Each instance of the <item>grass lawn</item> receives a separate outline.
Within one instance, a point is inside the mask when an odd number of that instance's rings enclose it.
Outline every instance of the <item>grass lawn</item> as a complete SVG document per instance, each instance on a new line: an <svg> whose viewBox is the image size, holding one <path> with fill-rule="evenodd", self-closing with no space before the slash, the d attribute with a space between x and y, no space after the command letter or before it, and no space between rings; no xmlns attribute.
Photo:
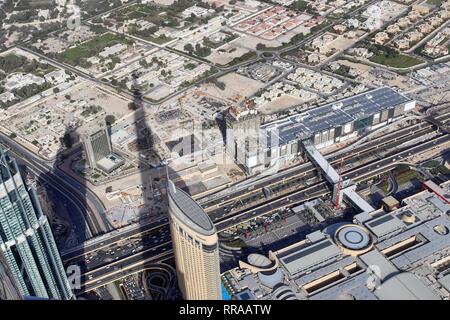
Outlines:
<svg viewBox="0 0 450 320"><path fill-rule="evenodd" d="M231 67L240 63L242 63L248 60L250 60L256 58L257 56L256 52L252 51L250 51L241 56L242 57L237 57L231 61L231 62L224 66L227 67Z"/></svg>
<svg viewBox="0 0 450 320"><path fill-rule="evenodd" d="M389 56L389 57L383 54L377 54L370 58L370 61L395 68L406 68L414 66L419 64L423 62L424 61L406 55L400 54L393 56Z"/></svg>
<svg viewBox="0 0 450 320"><path fill-rule="evenodd" d="M109 33L105 33L79 45L79 46L72 48L67 49L62 55L65 62L76 65L80 59L84 59L89 58L96 55L101 52L105 48L119 43L130 44L133 42L125 38L118 38L115 34Z"/></svg>
<svg viewBox="0 0 450 320"><path fill-rule="evenodd" d="M437 161L435 160L431 160L427 162L422 165L427 168L435 168L439 166L441 164Z"/></svg>
<svg viewBox="0 0 450 320"><path fill-rule="evenodd" d="M443 0L427 0L426 3L431 5L440 6L442 4Z"/></svg>
<svg viewBox="0 0 450 320"><path fill-rule="evenodd" d="M230 247L238 248L242 248L247 247L246 243L241 239L240 238L233 240L224 244Z"/></svg>
<svg viewBox="0 0 450 320"><path fill-rule="evenodd" d="M37 76L43 77L45 75L49 73L57 70L57 68L51 65L47 65L47 67L43 68L39 68L34 71L33 74Z"/></svg>
<svg viewBox="0 0 450 320"><path fill-rule="evenodd" d="M450 173L450 169L448 169L445 165L441 165L436 169L442 174L449 175Z"/></svg>
<svg viewBox="0 0 450 320"><path fill-rule="evenodd" d="M413 180L417 180L422 181L423 179L422 175L417 172L413 170L408 170L410 171L403 172L397 175L396 176L397 183L400 185L404 184Z"/></svg>
<svg viewBox="0 0 450 320"><path fill-rule="evenodd" d="M386 194L388 193L388 190L389 184L387 180L384 181L377 185L377 187L381 190Z"/></svg>

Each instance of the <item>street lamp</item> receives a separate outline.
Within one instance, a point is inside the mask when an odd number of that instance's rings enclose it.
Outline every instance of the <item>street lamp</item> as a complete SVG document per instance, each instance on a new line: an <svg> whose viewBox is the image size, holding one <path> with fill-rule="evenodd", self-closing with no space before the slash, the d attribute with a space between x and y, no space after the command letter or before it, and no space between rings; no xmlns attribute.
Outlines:
<svg viewBox="0 0 450 320"><path fill-rule="evenodd" d="M168 158L162 161L166 168L166 174L167 180L171 180L169 179L168 166L170 161L174 160L174 158L170 157L172 158Z"/></svg>

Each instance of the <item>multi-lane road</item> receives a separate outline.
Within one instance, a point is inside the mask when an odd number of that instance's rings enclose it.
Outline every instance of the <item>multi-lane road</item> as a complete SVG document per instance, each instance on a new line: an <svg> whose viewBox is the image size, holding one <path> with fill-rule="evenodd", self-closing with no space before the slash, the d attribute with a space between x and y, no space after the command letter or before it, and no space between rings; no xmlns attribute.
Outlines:
<svg viewBox="0 0 450 320"><path fill-rule="evenodd" d="M127 275L131 272L142 269L146 263L151 263L172 257L172 245L170 239L165 243L159 242L140 252L116 261L104 265L83 275L82 282L84 286L79 292L85 292L121 278ZM263 215L285 208L289 208L309 200L328 194L330 191L326 182L319 182L319 183L257 207L250 210L246 210L242 212L215 222L216 227L219 232L230 228L236 225ZM408 158L437 148L447 148L450 144L450 135L446 134L426 141L418 145L406 149L395 154L350 171L344 175L343 179L351 179L356 182L360 182L390 170L400 163L406 162Z"/></svg>
<svg viewBox="0 0 450 320"><path fill-rule="evenodd" d="M83 277L85 285L85 290L103 285L112 279L119 279L131 269L140 266L148 262L155 262L161 257L171 256L171 250L170 233L161 231L167 228L167 218L140 228L133 227L123 233L119 232L100 242L88 244L83 248L79 248L63 255L66 262L82 262L88 260L89 262ZM390 170L399 163L412 156L436 148L447 147L450 141L450 135L442 133L432 138L427 138L427 135L435 130L428 124L423 122L414 126L385 135L383 139L375 139L359 146L357 148L372 148L374 143L383 146L383 151L387 154L384 158L374 157L372 161L363 165L354 167L350 170L346 170L343 178L359 182ZM219 231L223 231L248 220L299 204L303 202L329 193L329 188L326 182L320 181L312 185L294 191L290 191L279 197L275 197L264 202L242 210L231 213L223 218L217 218L213 219ZM353 158L361 160L361 154L356 151L339 154L354 163ZM130 243L129 239L144 241L146 245L139 251ZM399 148L406 140L411 141L419 137L424 137L416 143ZM119 251L114 251L114 258L108 256L119 242ZM156 229L164 234L156 238L152 232ZM372 154L381 152L380 148L373 148ZM329 159L337 160L338 155L331 155ZM275 175L271 179L279 181L279 176ZM99 255L96 246L102 248ZM448 117L440 117L444 122ZM393 152L389 155L389 147ZM118 253L124 254L119 258ZM285 175L285 171L278 174Z"/></svg>
<svg viewBox="0 0 450 320"><path fill-rule="evenodd" d="M0 132L0 142L9 148L9 152L14 156L39 178L42 181L50 186L65 197L71 199L77 209L78 213L82 212L82 216L73 214L73 222L77 224L77 229L84 230L89 237L100 235L111 230L104 213L105 209L103 204L95 194L85 185L61 170L56 165L52 166L18 143L11 139L3 133Z"/></svg>
<svg viewBox="0 0 450 320"><path fill-rule="evenodd" d="M316 176L316 168L309 162L281 171L273 176L265 177L253 182L250 191L245 180L231 187L228 194L220 193L220 196L202 198L198 201L206 211L216 220L249 208L249 206L239 207L235 205L238 203L243 203L242 199L252 199L252 202L245 201L252 204L267 200L263 195L262 188L272 188L272 190L281 189L277 192L273 191L273 195L283 195L287 194L287 187L294 185L297 190L301 183L310 178ZM334 154L327 157L332 164L339 162L342 157L346 159L345 164L349 165L356 162L370 152L380 152L382 147L387 148L392 145L400 144L418 137L423 136L433 131L431 124L422 122L411 127L399 130L367 142L345 153ZM143 234L148 231L161 226L167 224L167 218L163 218L162 220L142 226L124 228L119 231L114 231L103 236L88 241L83 244L68 251L62 252L64 260L69 261L77 257L85 255L129 238L134 237L138 234ZM231 203L235 210L231 210L226 214L227 208ZM445 115L447 119L450 115Z"/></svg>
<svg viewBox="0 0 450 320"><path fill-rule="evenodd" d="M253 208L223 219L216 220L215 224L218 231L223 231L235 225L252 219L259 216L269 214L283 208L290 207L311 199L330 193L327 183L321 181L320 183L302 190L294 192L275 201L260 205ZM343 175L343 180L351 179L355 182L359 182L388 171L407 158L421 153L432 148L444 145L448 146L450 141L450 135L444 135L397 153L393 155L360 167Z"/></svg>
<svg viewBox="0 0 450 320"><path fill-rule="evenodd" d="M310 162L303 164L287 170L283 171L276 175L275 180L273 176L265 177L251 184L250 187L246 186L236 188L231 192L209 196L197 200L213 219L218 219L238 210L247 209L252 203L265 201L266 196L263 190L270 191L271 195L283 192L286 188L293 187L297 188L308 180L317 176L315 166ZM342 158L345 167L349 167L355 164L370 160L369 157L379 153L384 150L388 150L398 145L424 136L433 132L433 126L429 123L421 122L413 126L398 130L367 142L354 148L350 151L343 153L333 154L325 158L334 166L340 163ZM448 120L450 117L449 113L438 117L442 121Z"/></svg>

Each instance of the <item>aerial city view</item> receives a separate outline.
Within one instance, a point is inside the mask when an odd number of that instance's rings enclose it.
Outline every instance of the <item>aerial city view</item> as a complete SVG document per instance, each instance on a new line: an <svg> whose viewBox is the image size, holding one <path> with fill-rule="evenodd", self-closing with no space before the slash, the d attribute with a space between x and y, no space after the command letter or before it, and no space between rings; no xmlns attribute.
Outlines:
<svg viewBox="0 0 450 320"><path fill-rule="evenodd" d="M168 300L186 305L186 300L221 300L222 304L253 300L260 307L277 300L450 300L450 0L0 0L0 300ZM201 311L180 309L180 314Z"/></svg>

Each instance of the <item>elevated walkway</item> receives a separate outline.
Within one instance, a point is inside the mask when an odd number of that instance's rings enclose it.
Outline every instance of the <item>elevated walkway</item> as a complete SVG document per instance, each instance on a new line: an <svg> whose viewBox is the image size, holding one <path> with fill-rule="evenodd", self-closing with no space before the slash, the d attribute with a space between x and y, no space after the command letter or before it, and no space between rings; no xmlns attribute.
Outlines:
<svg viewBox="0 0 450 320"><path fill-rule="evenodd" d="M353 185L344 189L341 191L347 202L349 202L360 210L365 213L369 213L373 211L375 211L375 209L355 191L356 187L357 186Z"/></svg>
<svg viewBox="0 0 450 320"><path fill-rule="evenodd" d="M333 187L333 202L340 205L344 199L354 205L363 212L371 212L376 210L355 191L356 187L351 180L341 181L338 173L331 165L321 154L310 140L304 140L302 143L307 156L314 165L324 174L326 179Z"/></svg>
<svg viewBox="0 0 450 320"><path fill-rule="evenodd" d="M443 132L446 133L450 133L450 129L448 125L439 120L432 116L428 116L424 118L426 119L425 120L434 125Z"/></svg>
<svg viewBox="0 0 450 320"><path fill-rule="evenodd" d="M342 202L342 193L339 192L339 187L340 179L339 175L336 171L331 165L321 154L310 140L303 140L302 144L307 156L312 163L324 174L327 181L332 185L333 189L333 202L340 205Z"/></svg>
<svg viewBox="0 0 450 320"><path fill-rule="evenodd" d="M321 154L310 140L303 140L302 143L308 157L312 163L322 171L325 175L327 181L333 185L339 183L339 175L333 167L329 163Z"/></svg>

